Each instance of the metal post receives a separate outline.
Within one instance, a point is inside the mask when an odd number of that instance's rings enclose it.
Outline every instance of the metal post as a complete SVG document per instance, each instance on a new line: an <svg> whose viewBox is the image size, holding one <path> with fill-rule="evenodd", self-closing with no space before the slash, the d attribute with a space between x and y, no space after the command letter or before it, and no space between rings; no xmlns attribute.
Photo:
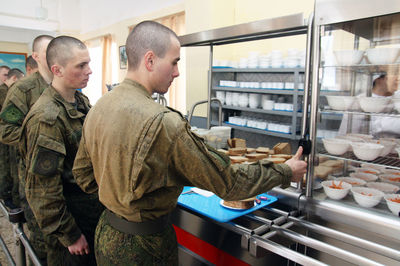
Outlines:
<svg viewBox="0 0 400 266"><path fill-rule="evenodd" d="M312 74L312 82L311 103L310 124L310 128L311 152L309 156L308 169L307 167L306 190L306 197L312 197L313 180L314 170L313 168L316 149L315 147L316 143L316 137L317 115L318 109L319 87L319 46L320 36L319 31L319 27L314 22L313 29L313 43L312 48L313 52L312 65L313 69Z"/></svg>
<svg viewBox="0 0 400 266"><path fill-rule="evenodd" d="M20 232L22 227L22 223L15 223L13 225L16 248L16 265L19 266L24 266L26 265L25 248L20 238Z"/></svg>
<svg viewBox="0 0 400 266"><path fill-rule="evenodd" d="M210 47L209 65L209 69L208 86L208 92L207 111L207 129L210 129L211 123L211 102L212 84L212 79L213 73L212 69L213 65L213 45L211 42Z"/></svg>

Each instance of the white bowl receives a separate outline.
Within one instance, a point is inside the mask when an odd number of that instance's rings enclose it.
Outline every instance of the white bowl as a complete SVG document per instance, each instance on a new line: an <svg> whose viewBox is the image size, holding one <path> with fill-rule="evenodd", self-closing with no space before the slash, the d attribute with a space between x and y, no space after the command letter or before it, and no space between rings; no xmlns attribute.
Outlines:
<svg viewBox="0 0 400 266"><path fill-rule="evenodd" d="M393 149L394 149L397 144L394 142L386 140L368 140L367 142L379 144L383 145L384 147L380 155L381 156L386 156L390 153L391 153Z"/></svg>
<svg viewBox="0 0 400 266"><path fill-rule="evenodd" d="M362 110L366 112L380 113L381 112L385 111L389 112L390 107L391 99L387 97L368 97L362 96L364 97L359 97L359 102Z"/></svg>
<svg viewBox="0 0 400 266"><path fill-rule="evenodd" d="M343 188L344 189L339 189L331 188L332 184L339 185L340 183L340 181L329 180L327 181L320 182L323 188L325 193L328 197L332 199L339 200L343 198L347 195L350 190L352 186L349 184L345 182L342 182L341 184Z"/></svg>
<svg viewBox="0 0 400 266"><path fill-rule="evenodd" d="M396 175L400 176L400 170L392 169L384 169L381 171L383 174L387 174Z"/></svg>
<svg viewBox="0 0 400 266"><path fill-rule="evenodd" d="M377 175L381 173L381 170L375 169L377 168L367 167L361 167L359 168L355 168L355 172L358 173L363 173Z"/></svg>
<svg viewBox="0 0 400 266"><path fill-rule="evenodd" d="M360 205L364 207L373 207L377 205L381 200L384 195L384 193L376 189L363 187L352 187L351 190L354 198L356 202Z"/></svg>
<svg viewBox="0 0 400 266"><path fill-rule="evenodd" d="M350 110L357 98L353 96L338 96L326 95L327 100L330 107L335 110Z"/></svg>
<svg viewBox="0 0 400 266"><path fill-rule="evenodd" d="M394 98L392 99L393 105L395 110L400 113L400 98Z"/></svg>
<svg viewBox="0 0 400 266"><path fill-rule="evenodd" d="M338 177L340 178L336 178L335 180L342 181L350 184L354 187L359 186L364 186L367 182L361 179L352 177Z"/></svg>
<svg viewBox="0 0 400 266"><path fill-rule="evenodd" d="M372 64L381 65L390 64L394 63L397 59L399 55L400 51L400 48L371 48L373 49L368 49L366 52L367 60Z"/></svg>
<svg viewBox="0 0 400 266"><path fill-rule="evenodd" d="M360 63L363 57L364 53L364 51L356 50L338 50L333 52L335 56L337 65L342 66L356 65Z"/></svg>
<svg viewBox="0 0 400 266"><path fill-rule="evenodd" d="M368 184L367 182L367 187L373 188L381 191L386 194L389 193L395 193L400 190L400 187L389 183L379 182L369 182Z"/></svg>
<svg viewBox="0 0 400 266"><path fill-rule="evenodd" d="M351 142L347 140L342 139L330 138L325 138L327 139L322 139L323 143L324 146L328 153L335 155L341 155L348 151L350 147Z"/></svg>
<svg viewBox="0 0 400 266"><path fill-rule="evenodd" d="M359 166L361 166L361 168L369 168L373 170L378 170L376 171L382 172L385 168L385 166L380 165L376 165L367 163L363 163ZM379 172L375 173L378 174L378 173Z"/></svg>
<svg viewBox="0 0 400 266"><path fill-rule="evenodd" d="M383 174L379 176L380 179L384 182L385 182L400 186L400 177L399 175L391 174Z"/></svg>
<svg viewBox="0 0 400 266"><path fill-rule="evenodd" d="M374 136L365 134L353 133L348 133L350 134L346 134L346 136L360 138L366 141L371 140L374 138L372 137Z"/></svg>
<svg viewBox="0 0 400 266"><path fill-rule="evenodd" d="M351 177L363 180L368 182L372 182L377 180L378 178L378 176L373 174L358 172L354 172L356 173L351 173L350 176Z"/></svg>
<svg viewBox="0 0 400 266"><path fill-rule="evenodd" d="M366 143L352 142L351 145L354 153L357 158L362 160L371 161L376 159L381 154L384 147L383 145L371 143Z"/></svg>
<svg viewBox="0 0 400 266"><path fill-rule="evenodd" d="M388 194L384 196L384 198L386 202L388 207L395 216L400 216L400 203L395 202L390 200L391 199L400 199L400 194Z"/></svg>

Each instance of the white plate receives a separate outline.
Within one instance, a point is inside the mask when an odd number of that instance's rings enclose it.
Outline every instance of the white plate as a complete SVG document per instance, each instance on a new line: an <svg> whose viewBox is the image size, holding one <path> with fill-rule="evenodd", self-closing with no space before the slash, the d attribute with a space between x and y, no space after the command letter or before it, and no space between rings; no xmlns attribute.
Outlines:
<svg viewBox="0 0 400 266"><path fill-rule="evenodd" d="M224 200L220 200L220 205L226 208L234 210L246 210L248 209L238 208L227 206L223 204ZM256 203L254 200L254 204L253 207L249 208L250 209L254 207L255 205L256 207Z"/></svg>

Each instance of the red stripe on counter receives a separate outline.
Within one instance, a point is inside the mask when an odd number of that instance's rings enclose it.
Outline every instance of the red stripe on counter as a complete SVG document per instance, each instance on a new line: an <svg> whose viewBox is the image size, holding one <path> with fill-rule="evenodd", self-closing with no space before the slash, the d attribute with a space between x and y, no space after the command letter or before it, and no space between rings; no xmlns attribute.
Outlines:
<svg viewBox="0 0 400 266"><path fill-rule="evenodd" d="M201 239L197 237L174 225L173 224L177 237L178 243L183 246L202 257L208 261L216 265L229 265L242 266L246 266L250 265L238 259L208 243Z"/></svg>

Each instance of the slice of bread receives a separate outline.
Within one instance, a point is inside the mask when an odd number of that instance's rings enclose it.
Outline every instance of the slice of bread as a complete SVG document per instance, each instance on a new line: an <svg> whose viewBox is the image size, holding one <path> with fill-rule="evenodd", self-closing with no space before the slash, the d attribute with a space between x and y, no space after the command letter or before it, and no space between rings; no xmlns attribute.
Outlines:
<svg viewBox="0 0 400 266"><path fill-rule="evenodd" d="M249 159L245 157L241 156L229 156L232 164L247 162Z"/></svg>
<svg viewBox="0 0 400 266"><path fill-rule="evenodd" d="M241 156L245 154L246 152L246 148L229 148L228 153L230 154L228 155L235 156Z"/></svg>
<svg viewBox="0 0 400 266"><path fill-rule="evenodd" d="M256 149L256 153L261 153L268 154L270 153L270 149L267 147L259 147Z"/></svg>
<svg viewBox="0 0 400 266"><path fill-rule="evenodd" d="M291 154L291 148L290 144L285 142L286 143L280 143L276 144L273 148L275 154Z"/></svg>

